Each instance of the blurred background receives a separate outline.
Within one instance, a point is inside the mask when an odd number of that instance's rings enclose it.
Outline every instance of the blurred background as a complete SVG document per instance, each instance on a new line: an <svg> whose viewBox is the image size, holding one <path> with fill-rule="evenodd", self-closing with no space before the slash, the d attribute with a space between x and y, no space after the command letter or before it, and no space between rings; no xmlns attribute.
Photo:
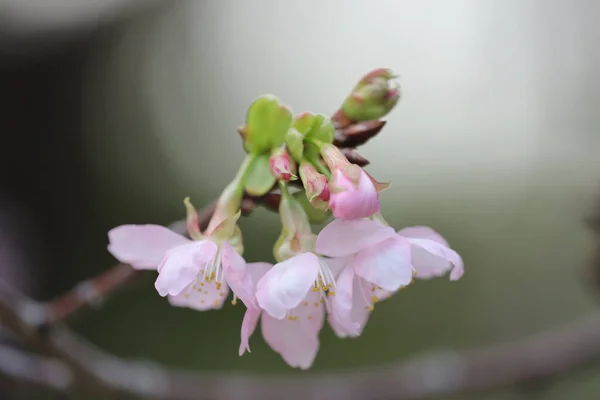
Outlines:
<svg viewBox="0 0 600 400"><path fill-rule="evenodd" d="M403 97L381 134L358 151L372 162L367 170L378 179L394 183L382 196L384 215L396 227L426 224L441 232L464 258L467 271L462 281L451 283L444 278L421 282L378 306L361 338L341 341L326 327L314 370L344 369L399 360L431 349L472 347L512 340L571 321L598 309L598 300L593 271L594 237L583 221L600 201L600 112L600 30L597 25L600 3L593 0L525 0L323 1L134 1L0 0L0 177L0 275L36 299L48 299L115 264L106 250L108 229L129 222L167 224L184 216L182 199L189 195L197 207L214 199L233 176L244 154L236 129L243 122L248 104L263 93L274 93L296 111L335 112L358 78L373 68L388 67L400 74ZM214 371L257 371L298 375L265 345L259 332L252 337L252 353L238 358L239 328L244 308L228 306L218 313L171 308L153 289L154 274L148 273L138 282L102 304L96 311L80 313L68 324L102 349L123 357L155 360L169 366ZM541 385L504 388L484 394L456 396L460 399L597 399L600 393L600 359L597 366ZM242 222L248 261L271 260L272 244L280 232L277 216L260 209ZM53 398L51 394L3 381L0 388L14 398Z"/></svg>

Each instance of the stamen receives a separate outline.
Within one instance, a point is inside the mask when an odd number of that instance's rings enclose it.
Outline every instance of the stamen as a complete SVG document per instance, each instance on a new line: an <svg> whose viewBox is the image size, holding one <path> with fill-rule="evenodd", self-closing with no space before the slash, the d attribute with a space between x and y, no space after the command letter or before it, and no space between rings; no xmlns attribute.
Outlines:
<svg viewBox="0 0 600 400"><path fill-rule="evenodd" d="M205 269L203 274L205 282L209 283L213 281L217 284L217 290L219 290L221 285L221 280L223 276L222 265L222 246L218 246L217 252L215 256L208 264Z"/></svg>
<svg viewBox="0 0 600 400"><path fill-rule="evenodd" d="M359 292L365 304L366 304L365 309L369 311L373 311L374 307L373 303L377 302L379 299L378 297L369 293L371 291L375 292L374 291L375 287L373 284L370 291L368 287L365 287L365 283L360 281L359 286Z"/></svg>
<svg viewBox="0 0 600 400"><path fill-rule="evenodd" d="M294 310L295 309L293 309L288 312L287 320L288 319L290 321L296 321L298 318L297 314L296 316Z"/></svg>
<svg viewBox="0 0 600 400"><path fill-rule="evenodd" d="M335 279L330 269L326 263L320 258L320 265L317 278L314 282L312 292L320 292L320 296L335 296Z"/></svg>

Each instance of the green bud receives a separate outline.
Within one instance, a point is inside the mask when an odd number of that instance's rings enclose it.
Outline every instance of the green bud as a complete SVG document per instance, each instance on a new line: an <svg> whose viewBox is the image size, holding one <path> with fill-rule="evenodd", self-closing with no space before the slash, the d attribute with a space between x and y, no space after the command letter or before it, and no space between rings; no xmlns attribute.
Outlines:
<svg viewBox="0 0 600 400"><path fill-rule="evenodd" d="M347 97L342 106L342 110L347 117L354 121L377 120L389 113L395 106L398 102L400 98L400 91L398 83L394 79L398 77L390 70L381 68L372 71L364 76L353 89L351 94Z"/></svg>
<svg viewBox="0 0 600 400"><path fill-rule="evenodd" d="M285 141L287 133L292 121L292 112L288 107L280 103L277 97L270 95L263 95L254 101L248 109L246 125L239 129L241 135L244 141L244 147L248 152L257 153L268 152L273 148L282 146Z"/></svg>
<svg viewBox="0 0 600 400"><path fill-rule="evenodd" d="M329 117L323 114L316 114L305 112L296 116L293 122L292 126L297 130L305 137L309 139L314 139L324 143L332 143L335 135L335 129Z"/></svg>
<svg viewBox="0 0 600 400"><path fill-rule="evenodd" d="M252 196L263 196L271 190L275 183L276 179L271 172L270 167L269 158L270 158L269 154L261 154L256 156L250 165L247 177L245 181L245 192Z"/></svg>

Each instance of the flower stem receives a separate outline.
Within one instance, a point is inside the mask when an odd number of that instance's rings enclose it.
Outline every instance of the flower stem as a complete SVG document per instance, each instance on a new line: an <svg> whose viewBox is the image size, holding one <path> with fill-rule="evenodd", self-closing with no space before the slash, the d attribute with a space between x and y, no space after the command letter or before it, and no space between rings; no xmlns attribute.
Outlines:
<svg viewBox="0 0 600 400"><path fill-rule="evenodd" d="M243 197L246 181L252 169L250 168L259 155L251 153L247 155L237 172L234 178L225 188L218 199L215 211L207 229L208 233L212 232L216 226L224 220L234 215L239 211Z"/></svg>

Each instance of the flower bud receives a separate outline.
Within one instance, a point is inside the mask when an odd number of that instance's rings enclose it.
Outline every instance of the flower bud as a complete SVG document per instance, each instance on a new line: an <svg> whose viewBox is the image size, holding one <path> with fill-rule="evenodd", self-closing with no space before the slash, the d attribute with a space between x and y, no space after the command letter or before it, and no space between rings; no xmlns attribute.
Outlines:
<svg viewBox="0 0 600 400"><path fill-rule="evenodd" d="M295 161L291 158L290 154L283 148L278 148L273 151L271 156L269 160L269 166L271 174L278 180L286 182L297 179L296 172L296 165Z"/></svg>
<svg viewBox="0 0 600 400"><path fill-rule="evenodd" d="M305 162L300 165L299 171L302 182L305 189L306 197L314 208L321 209L327 209L327 202L329 201L330 197L329 185L327 179L324 175L319 173L313 165L307 162Z"/></svg>
<svg viewBox="0 0 600 400"><path fill-rule="evenodd" d="M282 232L274 247L274 256L280 262L286 260L304 252L313 251L316 237L312 232L308 217L301 204L292 196L289 194L282 196L279 208L279 212L282 224Z"/></svg>
<svg viewBox="0 0 600 400"><path fill-rule="evenodd" d="M297 130L305 137L309 139L314 139L324 143L332 143L335 135L335 129L329 117L323 114L315 114L308 112L303 112L295 117L292 125Z"/></svg>
<svg viewBox="0 0 600 400"><path fill-rule="evenodd" d="M344 153L339 148L332 144L326 144L321 147L320 152L323 159L331 171L336 170L334 169L344 168L351 165Z"/></svg>
<svg viewBox="0 0 600 400"><path fill-rule="evenodd" d="M364 76L353 89L351 94L347 97L342 106L342 110L347 117L355 121L376 120L388 114L398 102L400 98L400 88L398 83L394 80L397 76L393 74L391 70L380 68L372 71Z"/></svg>
<svg viewBox="0 0 600 400"><path fill-rule="evenodd" d="M329 205L335 218L349 220L364 218L371 216L380 210L378 194L373 182L363 169L356 165L351 165L333 170L331 182L331 192Z"/></svg>

